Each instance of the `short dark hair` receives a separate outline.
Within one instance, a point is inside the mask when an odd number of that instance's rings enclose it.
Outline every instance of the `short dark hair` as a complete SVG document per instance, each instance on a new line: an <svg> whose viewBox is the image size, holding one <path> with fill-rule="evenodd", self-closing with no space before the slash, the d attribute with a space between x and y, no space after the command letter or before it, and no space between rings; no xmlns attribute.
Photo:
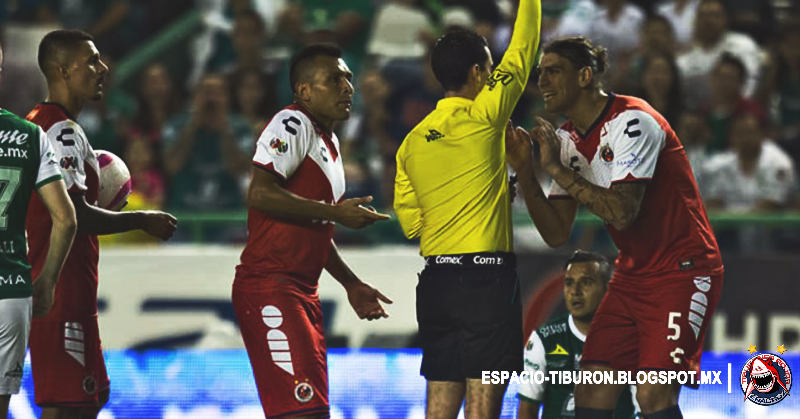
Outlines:
<svg viewBox="0 0 800 419"><path fill-rule="evenodd" d="M246 8L236 13L234 17L235 20L246 19L250 19L256 22L257 28L261 33L265 32L265 24L263 19L259 13L255 10L251 8Z"/></svg>
<svg viewBox="0 0 800 419"><path fill-rule="evenodd" d="M290 81L292 92L296 94L296 85L302 81L308 75L308 71L316 58L320 56L324 56L336 58L342 58L342 50L337 45L326 43L310 44L303 48L292 57L290 65Z"/></svg>
<svg viewBox="0 0 800 419"><path fill-rule="evenodd" d="M553 53L561 56L571 62L575 69L579 69L590 66L596 78L602 75L609 69L609 61L607 52L604 47L597 45L593 45L591 41L587 38L582 36L576 36L556 39L548 43L543 49L543 54Z"/></svg>
<svg viewBox="0 0 800 419"><path fill-rule="evenodd" d="M724 52L720 57L715 65L715 69L716 69L724 65L730 65L736 67L739 72L740 76L740 81L744 84L748 77L748 72L746 67L744 63L740 58L733 54L729 52Z"/></svg>
<svg viewBox="0 0 800 419"><path fill-rule="evenodd" d="M597 262L599 267L598 273L602 281L607 284L610 280L613 272L613 267L608 258L599 253L581 250L576 250L565 263L564 270L566 271L570 265L580 263L588 263Z"/></svg>
<svg viewBox="0 0 800 419"><path fill-rule="evenodd" d="M94 38L89 34L83 31L77 30L57 30L47 33L39 45L38 54L37 58L39 67L45 77L49 77L51 70L53 64L57 64L58 56L66 51L70 52L76 48L83 41L94 41Z"/></svg>
<svg viewBox="0 0 800 419"><path fill-rule="evenodd" d="M485 38L472 31L463 29L454 29L446 33L436 41L431 52L430 64L435 77L446 91L455 91L466 85L470 69L476 64L482 67L488 58L486 50L488 44Z"/></svg>

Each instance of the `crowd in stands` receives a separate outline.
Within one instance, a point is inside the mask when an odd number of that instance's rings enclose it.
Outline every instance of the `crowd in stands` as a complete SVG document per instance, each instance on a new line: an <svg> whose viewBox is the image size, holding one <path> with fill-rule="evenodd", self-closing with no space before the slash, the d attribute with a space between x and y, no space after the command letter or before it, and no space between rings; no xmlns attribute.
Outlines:
<svg viewBox="0 0 800 419"><path fill-rule="evenodd" d="M279 109L292 102L287 61L302 45L317 42L333 42L344 48L346 61L355 74L356 96L352 118L336 128L346 159L347 196L375 195L379 207L391 208L396 151L410 129L434 108L443 94L427 63L427 54L436 38L451 27L467 27L487 38L495 62L499 62L512 33L516 0L78 0L9 2L0 13L0 22L8 33L13 26L81 28L93 34L111 72L105 99L81 113L80 121L96 149L107 149L122 156L131 169L135 190L130 204L139 208L162 208L178 212L242 211L253 146L262 128ZM542 40L571 35L584 35L608 48L612 64L604 80L606 91L643 97L662 114L680 136L692 163L705 203L710 210L765 213L800 209L796 169L800 151L800 2L783 0L543 0ZM177 65L168 56L139 68L138 83L114 84L114 67L186 13L200 13L201 23L181 45L185 63ZM533 77L511 120L528 129L538 114L559 123L559 115L546 115ZM0 97L3 106L23 115L43 95L22 80ZM240 230L216 232L219 240L241 240ZM29 71L6 77L32 78Z"/></svg>

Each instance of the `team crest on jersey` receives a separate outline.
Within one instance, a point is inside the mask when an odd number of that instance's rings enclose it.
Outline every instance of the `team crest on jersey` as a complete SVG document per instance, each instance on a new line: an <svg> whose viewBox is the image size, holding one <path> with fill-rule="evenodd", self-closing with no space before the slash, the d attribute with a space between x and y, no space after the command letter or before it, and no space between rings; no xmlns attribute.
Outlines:
<svg viewBox="0 0 800 419"><path fill-rule="evenodd" d="M742 390L746 399L758 405L767 406L778 403L788 396L791 388L792 378L790 367L780 356L769 353L756 354L748 360L741 370L740 381ZM778 350L781 354L785 352L784 345L779 345ZM755 346L751 346L751 353L755 353Z"/></svg>
<svg viewBox="0 0 800 419"><path fill-rule="evenodd" d="M288 143L283 141L278 138L275 138L270 141L268 151L273 155L278 156L283 154L288 151Z"/></svg>
<svg viewBox="0 0 800 419"><path fill-rule="evenodd" d="M600 155L603 161L608 162L612 162L614 159L614 154L609 145L605 144L601 146L600 151Z"/></svg>
<svg viewBox="0 0 800 419"><path fill-rule="evenodd" d="M313 398L314 394L314 390L312 386L306 382L301 382L297 384L294 391L295 397L298 401L304 403L309 402Z"/></svg>
<svg viewBox="0 0 800 419"><path fill-rule="evenodd" d="M89 395L94 395L97 391L97 383L94 377L90 375L88 375L83 379L82 384L83 390Z"/></svg>

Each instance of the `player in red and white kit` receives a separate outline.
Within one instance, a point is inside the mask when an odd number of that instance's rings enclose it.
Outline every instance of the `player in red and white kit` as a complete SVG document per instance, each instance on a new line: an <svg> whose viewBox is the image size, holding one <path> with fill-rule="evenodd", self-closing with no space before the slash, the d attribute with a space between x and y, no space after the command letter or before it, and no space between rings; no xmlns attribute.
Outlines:
<svg viewBox="0 0 800 419"><path fill-rule="evenodd" d="M102 61L91 36L83 32L59 30L47 34L40 43L38 56L39 66L47 81L49 93L47 101L39 104L28 114L27 119L42 127L52 145L77 216L78 230L57 285L53 307L46 317L34 319L31 329L30 346L36 404L43 408L41 418L82 419L95 417L109 397L109 381L104 363L97 321L97 302L99 247L97 235L113 234L139 229L162 239L170 238L176 229L176 220L171 215L157 211L111 212L96 207L99 183L99 166L93 150L76 119L87 101L102 99L103 78L108 69ZM32 195L27 222L27 230L33 277L37 277L43 267L50 240L51 217L38 196Z"/></svg>
<svg viewBox="0 0 800 419"><path fill-rule="evenodd" d="M581 360L582 369L592 371L618 370L635 372L659 370L698 371L705 335L721 293L723 268L720 254L683 147L665 119L646 102L637 98L604 93L598 80L608 66L605 50L579 37L556 40L545 47L539 70L539 84L548 111L566 115L570 119L557 131L544 120L530 133L540 146L542 166L554 180L549 196L545 196L533 173L530 137L522 130L507 130L508 162L517 170L529 213L544 240L554 248L568 241L579 203L603 219L619 253L613 278L607 295L593 318ZM576 419L610 418L624 384L580 384L575 388ZM677 404L680 385L673 383L637 384L637 398L646 419L673 419L683 417Z"/></svg>
<svg viewBox="0 0 800 419"><path fill-rule="evenodd" d="M276 114L262 133L257 143L247 198L249 238L236 271L232 294L233 303L253 371L266 418L307 417L327 417L329 411L326 352L320 303L317 291L318 281L323 268L344 286L350 302L359 318L372 320L388 316L378 301L392 302L378 291L360 280L342 260L333 241L334 222L353 228L362 228L389 217L359 205L371 201L371 197L342 200L345 189L344 172L338 139L332 131L333 123L349 118L353 92L352 74L343 60L341 50L331 45L318 44L306 47L292 59L290 74L295 103Z"/></svg>

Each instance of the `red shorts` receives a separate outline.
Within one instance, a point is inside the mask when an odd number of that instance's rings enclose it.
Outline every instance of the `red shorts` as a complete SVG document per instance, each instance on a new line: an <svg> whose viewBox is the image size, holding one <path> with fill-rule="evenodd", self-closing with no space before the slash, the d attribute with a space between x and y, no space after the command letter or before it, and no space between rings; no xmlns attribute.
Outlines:
<svg viewBox="0 0 800 419"><path fill-rule="evenodd" d="M253 371L262 407L267 418L283 418L302 415L327 414L329 409L326 346L324 336L321 307L318 297L305 296L293 290L288 285L279 291L259 291L247 290L234 286L232 296L234 308Z"/></svg>
<svg viewBox="0 0 800 419"><path fill-rule="evenodd" d="M105 365L96 317L70 322L61 322L34 320L32 324L29 343L36 404L41 407L82 407L99 411L107 400L110 383Z"/></svg>
<svg viewBox="0 0 800 419"><path fill-rule="evenodd" d="M638 281L616 277L609 283L609 290L593 318L582 355L581 365L604 365L614 369L627 371L656 370L697 371L699 378L700 363L705 335L719 300L723 283L721 268L713 274L698 272L683 275L642 280Z"/></svg>

